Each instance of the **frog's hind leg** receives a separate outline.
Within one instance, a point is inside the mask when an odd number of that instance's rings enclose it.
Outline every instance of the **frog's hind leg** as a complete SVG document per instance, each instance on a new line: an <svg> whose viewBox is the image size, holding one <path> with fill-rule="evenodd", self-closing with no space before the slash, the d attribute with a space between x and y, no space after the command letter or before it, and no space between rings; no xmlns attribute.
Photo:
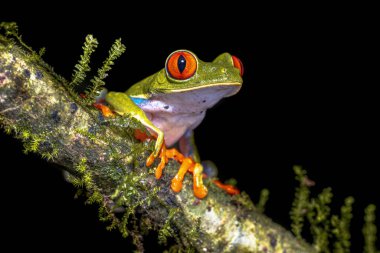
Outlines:
<svg viewBox="0 0 380 253"><path fill-rule="evenodd" d="M200 157L197 148L195 144L194 135L194 131L189 129L185 133L180 139L178 143L179 147L179 151L185 156L187 157L191 157L195 162L200 162Z"/></svg>
<svg viewBox="0 0 380 253"><path fill-rule="evenodd" d="M203 171L207 176L208 177L212 178L216 178L218 174L218 170L216 165L215 164L215 163L210 160L204 160L206 161L202 161L201 163L203 167Z"/></svg>

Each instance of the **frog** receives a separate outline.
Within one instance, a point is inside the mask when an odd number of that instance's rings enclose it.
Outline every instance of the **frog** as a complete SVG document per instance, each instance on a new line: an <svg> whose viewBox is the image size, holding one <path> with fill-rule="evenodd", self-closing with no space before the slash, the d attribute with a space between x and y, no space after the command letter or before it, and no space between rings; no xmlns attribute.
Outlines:
<svg viewBox="0 0 380 253"><path fill-rule="evenodd" d="M181 163L178 172L171 182L171 187L174 192L181 191L183 178L187 172L193 173L193 190L196 197L201 199L207 196L207 189L203 183L203 169L194 139L194 130L204 119L207 109L211 108L222 99L236 94L242 88L244 68L241 60L237 57L228 53L222 53L210 62L201 61L192 51L181 49L173 52L167 57L164 68L131 86L127 91L121 92L114 91L106 92L104 98L106 104L97 104L104 116L109 117L116 115L133 117L143 125L155 138L154 150L145 162L148 167L152 165L156 158L160 158L159 164L155 169L155 175L158 180L162 176L162 171L169 159L174 159ZM167 149L174 146L179 148ZM218 186L223 186L219 181Z"/></svg>

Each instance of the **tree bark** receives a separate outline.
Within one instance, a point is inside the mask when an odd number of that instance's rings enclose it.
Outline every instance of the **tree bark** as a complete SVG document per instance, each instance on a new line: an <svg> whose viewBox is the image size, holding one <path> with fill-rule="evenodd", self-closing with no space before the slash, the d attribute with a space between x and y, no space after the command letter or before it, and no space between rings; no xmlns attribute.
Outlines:
<svg viewBox="0 0 380 253"><path fill-rule="evenodd" d="M37 152L71 173L73 182L79 178L93 198L96 193L100 193L100 204L119 227L126 226L129 232L137 241L144 229L157 230L162 237L172 236L182 248L193 248L200 252L316 252L310 245L295 238L292 234L273 222L269 218L257 211L247 195L229 196L205 178L205 183L209 190L208 196L201 200L194 197L192 189L192 179L190 175L185 176L183 190L176 194L171 191L170 183L179 166L177 162L171 160L165 168L163 177L157 181L154 177L153 169L145 167L145 162L153 147L153 142L140 142L133 137L133 131L137 128L143 129L139 123L129 118L118 118L106 121L92 106L87 106L67 88L67 82L59 76L35 54L23 46L0 35L0 123L6 131L25 142L26 150ZM122 215L110 212L116 206L122 206L117 209L127 214L123 222Z"/></svg>

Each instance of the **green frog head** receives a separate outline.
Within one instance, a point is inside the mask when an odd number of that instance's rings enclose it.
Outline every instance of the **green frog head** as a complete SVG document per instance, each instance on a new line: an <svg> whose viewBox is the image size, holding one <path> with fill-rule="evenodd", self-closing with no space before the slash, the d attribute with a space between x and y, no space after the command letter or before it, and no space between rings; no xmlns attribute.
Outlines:
<svg viewBox="0 0 380 253"><path fill-rule="evenodd" d="M220 55L212 62L206 62L202 61L193 53L187 50L177 50L170 54L167 59L164 68L155 74L148 77L132 86L127 92L131 97L147 99L159 94L165 94L182 93L181 96L190 91L193 93L212 93L213 90L223 91L223 97L229 96L238 92L241 87L242 83L243 66L241 62L237 57L233 56L228 53L224 53ZM217 92L219 97L222 94Z"/></svg>

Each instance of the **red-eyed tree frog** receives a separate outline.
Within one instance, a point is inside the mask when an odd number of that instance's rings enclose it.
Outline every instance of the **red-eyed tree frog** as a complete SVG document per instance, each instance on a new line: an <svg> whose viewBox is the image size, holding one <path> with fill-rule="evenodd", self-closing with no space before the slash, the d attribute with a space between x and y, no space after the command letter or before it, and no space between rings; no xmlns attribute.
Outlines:
<svg viewBox="0 0 380 253"><path fill-rule="evenodd" d="M205 116L206 110L214 105L223 98L236 94L240 89L242 85L243 66L241 61L236 57L226 53L221 54L213 62L203 62L193 53L187 50L177 50L170 54L165 63L165 68L133 85L125 92L108 92L105 96L105 100L110 107L99 106L105 116L113 115L109 109L120 115L128 115L136 119L149 129L156 137L155 149L147 161L147 166L151 165L158 156L161 160L155 172L157 179L161 177L162 170L170 157L180 162L181 166L177 174L173 179L171 185L172 190L176 192L181 191L183 178L188 171L193 173L193 186L195 197L204 198L207 194L207 188L203 185L202 176L202 166L193 139L193 131L201 122ZM175 149L166 149L166 144L169 148L178 142L179 152Z"/></svg>

